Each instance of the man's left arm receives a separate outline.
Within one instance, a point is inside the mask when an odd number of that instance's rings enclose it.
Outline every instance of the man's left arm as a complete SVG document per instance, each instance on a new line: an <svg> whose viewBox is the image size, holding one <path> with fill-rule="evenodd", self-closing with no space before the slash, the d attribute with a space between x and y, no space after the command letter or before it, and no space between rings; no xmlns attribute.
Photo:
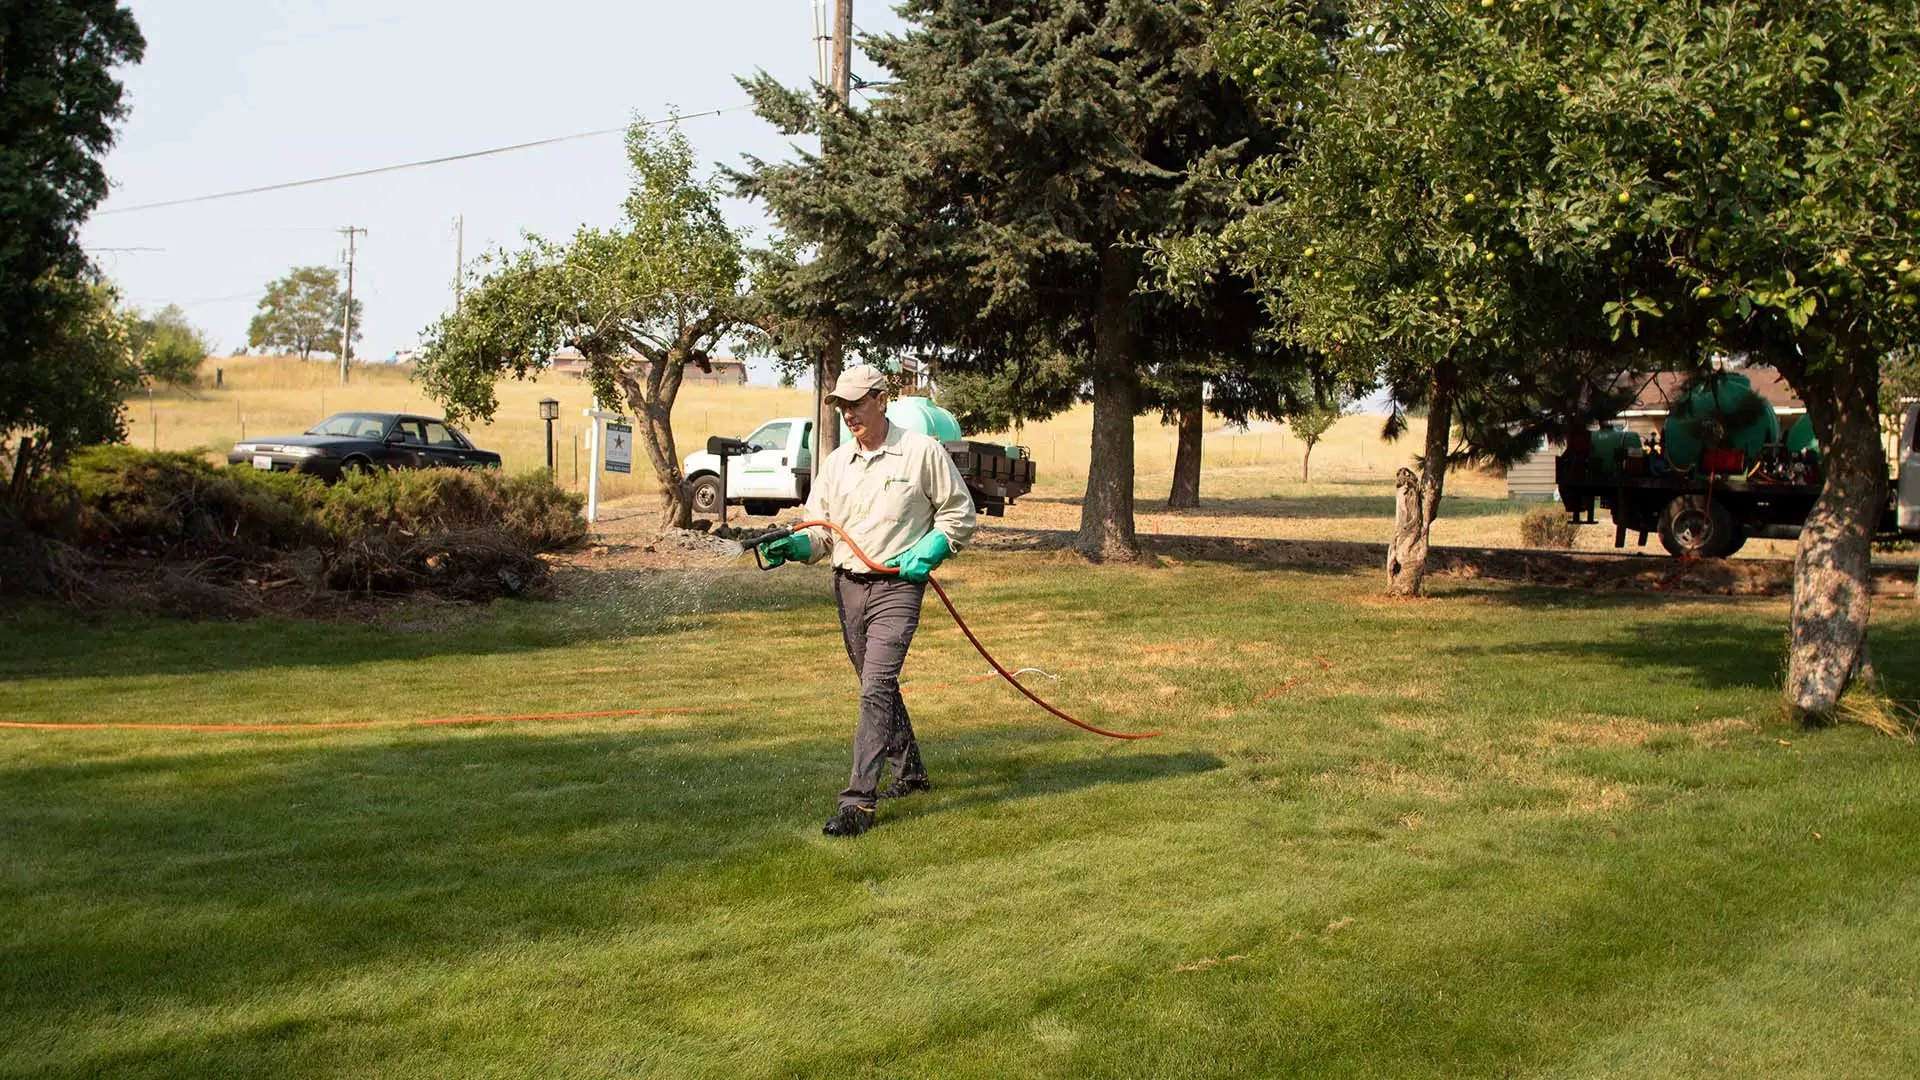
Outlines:
<svg viewBox="0 0 1920 1080"><path fill-rule="evenodd" d="M951 456L937 444L931 450L923 467L926 478L925 489L933 510L932 527L945 535L951 552L958 553L970 539L978 525L971 496L960 473Z"/></svg>
<svg viewBox="0 0 1920 1080"><path fill-rule="evenodd" d="M918 469L922 487L932 511L931 528L905 552L888 561L887 565L898 568L903 579L923 584L935 568L970 539L976 525L971 497L953 461L937 443L923 450Z"/></svg>

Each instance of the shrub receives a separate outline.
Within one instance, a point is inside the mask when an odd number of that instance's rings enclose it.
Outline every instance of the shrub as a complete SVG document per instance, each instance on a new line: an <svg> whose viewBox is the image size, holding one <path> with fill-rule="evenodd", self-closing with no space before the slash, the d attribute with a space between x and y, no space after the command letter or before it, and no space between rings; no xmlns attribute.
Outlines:
<svg viewBox="0 0 1920 1080"><path fill-rule="evenodd" d="M1534 548L1569 549L1574 545L1578 527L1561 505L1556 502L1532 506L1522 517L1520 528L1522 546Z"/></svg>
<svg viewBox="0 0 1920 1080"><path fill-rule="evenodd" d="M136 555L202 559L222 556L251 561L324 542L325 535L313 517L326 489L311 477L214 468L191 452L151 452L118 445L93 447L79 453L52 489L56 501L62 493L75 507L68 539L89 553L117 556Z"/></svg>
<svg viewBox="0 0 1920 1080"><path fill-rule="evenodd" d="M388 592L424 590L463 600L544 591L549 578L540 554L573 546L586 537L581 497L557 490L543 473L509 478L493 470L378 473L327 487L309 476L212 467L197 454L105 446L86 450L9 519L13 557L0 566L0 589L76 601L102 593L89 584L89 575L111 571L144 587L132 589L169 606L207 612L248 606L229 592L251 589L255 599L266 590L299 581L313 597L323 589Z"/></svg>
<svg viewBox="0 0 1920 1080"><path fill-rule="evenodd" d="M416 534L432 534L478 527L498 528L533 551L562 550L583 541L588 531L581 515L585 502L580 496L557 489L542 472L507 478L496 470L471 471L427 470L377 473L353 477L327 490L319 518L336 537L349 538L391 526Z"/></svg>
<svg viewBox="0 0 1920 1080"><path fill-rule="evenodd" d="M327 567L328 582L335 588L406 592L420 587L463 598L539 591L546 583L546 565L535 556L575 545L586 536L582 498L558 490L543 473L508 479L496 471L389 472L351 478L329 490L318 517L335 539L336 554Z"/></svg>

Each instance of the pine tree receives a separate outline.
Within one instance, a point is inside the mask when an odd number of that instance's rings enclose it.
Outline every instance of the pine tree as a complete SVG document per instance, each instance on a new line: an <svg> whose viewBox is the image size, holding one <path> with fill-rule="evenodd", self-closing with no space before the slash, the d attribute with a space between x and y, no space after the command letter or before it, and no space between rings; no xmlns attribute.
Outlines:
<svg viewBox="0 0 1920 1080"><path fill-rule="evenodd" d="M1219 227L1235 194L1222 169L1272 140L1239 93L1219 75L1206 37L1210 6L1194 0L918 0L903 7L910 31L865 41L863 48L892 74L867 108L842 110L822 93L790 90L761 75L747 84L761 114L790 134L818 134L821 150L778 165L752 159L739 179L742 192L764 200L807 260L795 262L773 305L798 323L830 316L865 353L935 352L943 372L979 377L971 397L1014 419L1034 419L1063 405L1062 383L1091 398L1094 411L1091 458L1078 545L1092 559L1131 559L1138 554L1134 528L1134 416L1153 404L1142 383L1163 358L1200 355L1259 361L1257 308L1218 302L1218 292L1245 286L1222 278L1184 296L1144 290L1143 244L1157 237Z"/></svg>

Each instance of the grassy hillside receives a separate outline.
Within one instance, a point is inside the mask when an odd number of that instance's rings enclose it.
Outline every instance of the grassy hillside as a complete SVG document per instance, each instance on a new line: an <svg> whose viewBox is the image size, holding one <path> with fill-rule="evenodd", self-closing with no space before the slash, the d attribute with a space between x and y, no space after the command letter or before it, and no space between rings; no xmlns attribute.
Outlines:
<svg viewBox="0 0 1920 1080"><path fill-rule="evenodd" d="M202 386L189 391L167 391L129 403L130 443L168 449L225 448L239 438L302 430L331 412L353 409L440 411L410 379L406 367L355 367L349 387L339 387L335 365L280 357L210 358L203 370ZM582 456L591 394L583 382L550 374L536 381L509 381L499 384L500 407L493 424L472 425L469 433L481 445L501 452L510 471L544 465L544 426L538 418L537 401L550 395L561 402L561 417L555 426L558 474L562 484L584 483L584 463L575 469L576 450ZM807 413L811 406L810 391L760 387L689 386L683 389L676 411L676 435L682 455L702 447L710 434L745 435L766 418ZM1376 486L1389 491L1393 472L1417 452L1423 432L1419 422L1396 444L1379 439L1380 417L1352 416L1339 423L1313 452L1313 479L1319 483ZM1245 434L1229 430L1214 417L1205 440L1205 469L1278 491L1300 483L1303 447L1283 426L1260 424ZM1041 467L1041 495L1076 496L1084 484L1089 456L1092 410L1084 405L1050 421L1007 432L970 433L973 437L1028 445ZM1152 416L1137 420L1137 464L1142 499L1165 499L1174 451L1174 431ZM651 494L653 477L640 462L632 476L603 475L603 495L610 500ZM1460 495L1504 497L1503 480L1470 472L1451 482ZM223 370L222 388L213 389L215 368Z"/></svg>
<svg viewBox="0 0 1920 1080"><path fill-rule="evenodd" d="M1357 415L1341 419L1312 453L1312 483L1301 482L1304 447L1282 426L1259 424L1243 434L1210 417L1205 442L1201 511L1165 514L1174 450L1174 430L1151 416L1136 420L1137 496L1142 530L1222 532L1252 536L1384 541L1391 531L1393 474L1423 446L1424 422L1416 418L1403 438L1390 444L1380 438L1381 416ZM352 409L440 411L400 367L356 367L350 387L339 387L335 365L282 357L210 358L198 389L166 392L130 403L130 442L168 449L211 448L221 453L240 437L301 431L331 412ZM544 431L536 403L549 395L562 403L555 429L557 476L564 487L585 490L585 409L591 405L591 392L578 379L552 374L536 381L505 381L498 386L500 406L493 423L469 427L477 444L501 452L510 472L544 465ZM1083 405L1051 420L1008 432L969 433L976 437L1028 446L1041 471L1034 499L1011 510L1006 524L1053 528L1078 527L1077 500L1084 488L1090 450L1091 408ZM744 436L769 417L805 414L811 407L810 391L690 385L684 388L674 414L680 456L703 447L709 434ZM1523 507L1506 501L1503 476L1465 468L1450 475L1436 543L1515 547ZM601 498L617 513L652 513L655 483L642 455L630 475L602 474ZM1742 549L1743 558L1791 555L1790 542L1755 540ZM1582 529L1578 546L1586 550L1611 550L1611 527ZM215 367L224 370L223 388L213 389Z"/></svg>
<svg viewBox="0 0 1920 1080"><path fill-rule="evenodd" d="M156 393L151 410L145 398L130 403L130 441L136 446L154 445L169 449L227 445L243 436L302 430L331 412L353 409L440 411L400 367L355 367L350 386L341 388L333 364L278 357L210 358L198 389ZM550 395L562 403L556 430L560 478L571 483L573 446L578 442L584 454L585 411L592 397L583 381L549 374L536 381L505 381L498 388L500 407L493 423L471 426L475 442L503 453L509 471L544 465L544 426L538 418L537 401ZM811 391L773 388L688 385L676 406L676 436L683 454L699 448L711 434L744 435L765 418L806 413L811 408ZM1419 449L1419 421L1409 435L1393 445L1379 439L1380 417L1353 416L1341 422L1313 452L1314 478L1325 481L1385 481ZM973 437L1026 444L1043 466L1044 485L1074 491L1086 479L1092 411L1084 405L1050 421L1007 432L970 433ZM1247 433L1228 432L1216 417L1205 440L1205 462L1211 468L1255 468L1279 481L1300 479L1303 448L1283 427L1262 424ZM1145 477L1171 472L1174 431L1151 416L1137 421L1137 466ZM604 477L614 495L642 491L652 478L641 473L631 478ZM1463 482L1489 495L1497 484L1470 476ZM224 371L222 389L212 388L214 369Z"/></svg>

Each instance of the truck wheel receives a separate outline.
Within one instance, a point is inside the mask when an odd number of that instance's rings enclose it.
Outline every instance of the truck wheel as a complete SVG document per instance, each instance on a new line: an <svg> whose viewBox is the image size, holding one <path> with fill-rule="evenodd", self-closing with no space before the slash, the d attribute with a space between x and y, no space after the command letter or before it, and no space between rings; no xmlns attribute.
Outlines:
<svg viewBox="0 0 1920 1080"><path fill-rule="evenodd" d="M748 516L773 516L779 513L780 507L778 503L764 500L743 500L743 509Z"/></svg>
<svg viewBox="0 0 1920 1080"><path fill-rule="evenodd" d="M1663 545L1670 554L1679 557L1716 558L1726 556L1740 544L1739 533L1724 505L1720 503L1710 503L1704 496L1686 495L1675 498L1661 513L1658 525L1658 534Z"/></svg>
<svg viewBox="0 0 1920 1080"><path fill-rule="evenodd" d="M719 477L714 474L703 474L692 482L690 490L693 513L699 515L717 514L721 505L721 489Z"/></svg>

